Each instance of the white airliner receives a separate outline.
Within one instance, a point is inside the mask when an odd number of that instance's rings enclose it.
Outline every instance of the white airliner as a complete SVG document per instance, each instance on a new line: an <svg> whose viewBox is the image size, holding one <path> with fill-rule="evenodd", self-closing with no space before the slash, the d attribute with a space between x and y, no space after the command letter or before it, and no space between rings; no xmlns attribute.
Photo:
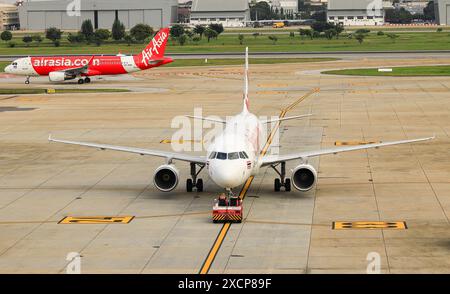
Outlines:
<svg viewBox="0 0 450 294"><path fill-rule="evenodd" d="M317 179L317 173L314 167L308 163L308 158L322 155L394 145L425 141L433 139L433 137L370 144L355 146L334 147L327 149L315 150L283 155L261 155L260 138L264 138L262 131L263 124L305 117L311 114L262 121L249 111L248 86L248 49L247 47L245 66L245 86L242 112L226 121L195 116L189 116L195 119L208 120L225 124L225 129L209 146L206 156L197 156L180 153L101 144L71 141L55 139L49 136L49 141L98 148L102 150L113 150L160 157L165 159L165 163L156 169L153 180L154 184L160 191L169 192L177 187L179 180L179 172L173 163L174 159L190 163L190 177L186 182L186 190L191 193L194 187L199 192L203 191L203 180L197 177L205 166L208 171L209 177L218 185L227 190L228 195L232 195L232 189L245 183L250 176L257 174L262 167L271 166L276 170L280 177L274 180L274 190L279 191L282 186L286 192L291 190L291 179L286 177L286 161L299 160L299 165L293 169L291 177L293 186L300 191L304 192L313 188Z"/></svg>

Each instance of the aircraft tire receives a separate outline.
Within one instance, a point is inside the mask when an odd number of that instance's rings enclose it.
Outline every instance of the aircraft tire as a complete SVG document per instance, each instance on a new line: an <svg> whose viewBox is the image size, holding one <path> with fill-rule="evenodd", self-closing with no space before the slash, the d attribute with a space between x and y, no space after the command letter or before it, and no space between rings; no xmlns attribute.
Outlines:
<svg viewBox="0 0 450 294"><path fill-rule="evenodd" d="M197 192L203 192L203 181L202 179L198 179L196 184Z"/></svg>
<svg viewBox="0 0 450 294"><path fill-rule="evenodd" d="M291 190L291 179L287 178L286 180L285 178L285 190L286 192L290 192Z"/></svg>
<svg viewBox="0 0 450 294"><path fill-rule="evenodd" d="M280 191L281 183L281 182L279 178L276 178L274 181L274 190L275 192L279 192Z"/></svg>
<svg viewBox="0 0 450 294"><path fill-rule="evenodd" d="M187 179L186 184L186 188L187 192L192 192L193 188L193 183L192 179Z"/></svg>
<svg viewBox="0 0 450 294"><path fill-rule="evenodd" d="M78 82L78 84L81 84L79 85L84 84L84 80L83 79L79 79Z"/></svg>

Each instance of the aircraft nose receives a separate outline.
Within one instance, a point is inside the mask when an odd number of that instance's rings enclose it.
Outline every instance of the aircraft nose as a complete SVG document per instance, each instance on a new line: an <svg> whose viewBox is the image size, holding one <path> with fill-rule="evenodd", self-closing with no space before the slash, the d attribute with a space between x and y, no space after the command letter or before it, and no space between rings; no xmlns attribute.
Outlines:
<svg viewBox="0 0 450 294"><path fill-rule="evenodd" d="M9 73L11 73L11 65L9 65L4 68L4 72Z"/></svg>
<svg viewBox="0 0 450 294"><path fill-rule="evenodd" d="M233 188L243 184L244 180L244 176L245 170L240 165L236 164L230 164L229 162L225 165L223 161L221 165L210 165L210 178L218 185L224 188Z"/></svg>

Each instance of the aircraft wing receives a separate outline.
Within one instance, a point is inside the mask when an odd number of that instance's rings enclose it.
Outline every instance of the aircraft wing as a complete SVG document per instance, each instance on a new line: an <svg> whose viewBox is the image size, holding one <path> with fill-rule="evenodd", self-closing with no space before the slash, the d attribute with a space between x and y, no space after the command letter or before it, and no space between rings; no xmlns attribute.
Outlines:
<svg viewBox="0 0 450 294"><path fill-rule="evenodd" d="M334 154L342 152L352 151L357 150L361 150L373 148L377 148L387 146L403 144L425 141L430 140L435 138L434 135L433 137L421 138L417 139L396 141L389 142L375 143L355 146L351 146L337 147L312 151L308 151L286 155L266 156L262 158L262 162L261 166L265 166L282 162L298 159L305 159L309 157L312 157L329 154Z"/></svg>
<svg viewBox="0 0 450 294"><path fill-rule="evenodd" d="M112 145L82 142L55 139L50 135L48 139L50 142L54 142L82 146L96 148L103 150L112 150L133 153L141 155L147 155L165 158L169 160L177 160L201 164L206 164L206 157L202 156L196 156L185 154L180 153L157 150L146 149L130 147L116 146Z"/></svg>

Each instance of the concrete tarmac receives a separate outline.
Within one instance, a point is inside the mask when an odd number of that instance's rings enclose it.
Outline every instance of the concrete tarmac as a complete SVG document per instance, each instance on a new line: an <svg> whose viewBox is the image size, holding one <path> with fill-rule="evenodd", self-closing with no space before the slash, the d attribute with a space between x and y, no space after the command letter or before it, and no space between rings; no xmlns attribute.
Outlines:
<svg viewBox="0 0 450 294"><path fill-rule="evenodd" d="M306 193L273 191L274 171L268 167L256 176L246 196L244 222L232 225L210 269L209 273L365 273L368 265L367 255L372 252L380 255L381 273L450 273L450 162L449 145L450 77L354 77L321 75L319 69L436 64L435 58L394 59L361 58L331 62L251 66L250 103L252 111L261 116L279 115L280 110L313 88L321 88L286 115L313 113L312 117L282 123L280 135L281 154L334 146L335 141L386 141L437 135L436 139L429 142L311 158L310 163L318 169L318 186ZM182 162L175 163L181 172L180 185L171 193L159 192L152 184L153 171L165 161L158 158L49 143L47 139L49 133L58 138L156 149L171 150L171 145L159 142L170 138L176 130L171 128L172 118L193 113L194 107L202 107L203 115L226 116L240 112L243 84L241 67L160 68L139 73L133 78L99 81L82 87L122 87L141 89L165 89L161 91L96 94L14 95L0 96L0 273L66 273L67 253L76 252L81 255L81 273L198 273L222 226L211 222L212 200L222 191L202 172L206 191L187 193L184 188L190 166ZM336 221L405 221L408 229L357 229L335 230L331 224ZM129 224L57 224L66 216L122 216L135 216ZM24 88L20 80L2 80L1 86ZM29 87L57 87L44 80L35 80ZM299 163L288 162L288 172ZM441 64L450 64L450 59L440 58Z"/></svg>

